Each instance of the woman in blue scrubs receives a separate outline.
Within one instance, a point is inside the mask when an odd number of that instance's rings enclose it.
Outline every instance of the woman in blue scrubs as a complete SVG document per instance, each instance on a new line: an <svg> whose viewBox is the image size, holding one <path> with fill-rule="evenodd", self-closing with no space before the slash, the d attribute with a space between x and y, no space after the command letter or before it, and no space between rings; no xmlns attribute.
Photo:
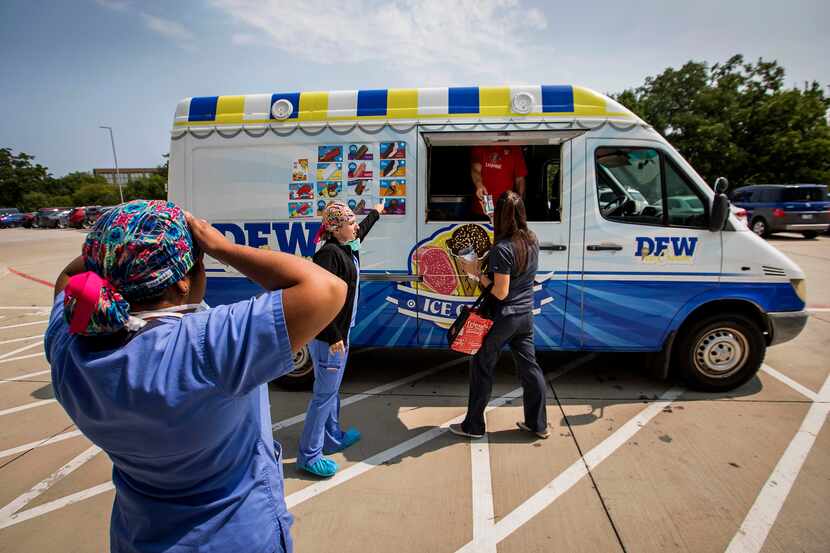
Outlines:
<svg viewBox="0 0 830 553"><path fill-rule="evenodd" d="M298 467L316 476L327 478L334 475L338 467L336 462L323 456L341 451L357 442L361 436L354 427L342 432L339 420L340 401L339 390L348 356L350 330L355 324L358 303L360 264L359 252L360 244L377 221L384 208L382 203L377 204L358 225L353 211L343 202L334 201L327 205L322 214L322 225L317 239L324 236L327 240L313 258L314 262L336 276L348 285L345 303L338 314L309 345L315 373L313 396L308 407L303 432L300 439L298 457Z"/></svg>
<svg viewBox="0 0 830 553"><path fill-rule="evenodd" d="M232 244L205 221L191 217L171 202L138 200L124 204L103 215L86 238L82 254L61 273L55 285L56 297L45 339L45 351L51 366L55 396L81 431L111 457L116 493L111 518L110 547L116 553L252 552L273 553L293 550L289 531L293 519L285 507L280 446L272 438L267 382L293 370L292 354L310 340L336 315L345 301L345 283L311 263L294 256ZM204 252L261 285L268 292L243 302L200 311L205 289Z"/></svg>

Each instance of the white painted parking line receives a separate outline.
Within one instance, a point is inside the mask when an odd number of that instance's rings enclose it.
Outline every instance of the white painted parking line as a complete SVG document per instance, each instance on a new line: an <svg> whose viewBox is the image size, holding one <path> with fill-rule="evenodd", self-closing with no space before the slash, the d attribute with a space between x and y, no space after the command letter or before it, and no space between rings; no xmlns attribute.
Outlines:
<svg viewBox="0 0 830 553"><path fill-rule="evenodd" d="M361 393L349 396L341 401L341 408L383 393L390 390L421 379L448 367L468 361L468 358L459 358L419 372L410 375L406 377L371 389ZM296 424L305 420L306 414L304 413L276 422L271 426L274 431Z"/></svg>
<svg viewBox="0 0 830 553"><path fill-rule="evenodd" d="M5 416L11 414L54 403L56 403L56 399L49 399L30 403L23 405L7 409L0 411L0 416Z"/></svg>
<svg viewBox="0 0 830 553"><path fill-rule="evenodd" d="M38 353L30 354L13 358L0 360L0 364L9 363L21 360L44 356L44 352L40 352Z"/></svg>
<svg viewBox="0 0 830 553"><path fill-rule="evenodd" d="M494 510L491 469L488 438L487 435L471 442L472 503L473 511L473 540L476 552L487 553L497 553L497 548L495 543L486 540L493 528L495 515Z"/></svg>
<svg viewBox="0 0 830 553"><path fill-rule="evenodd" d="M0 310L38 310L36 311L46 310L48 311L52 309L52 306L0 306Z"/></svg>
<svg viewBox="0 0 830 553"><path fill-rule="evenodd" d="M54 511L114 489L114 485L109 481L28 510L18 512L4 519L0 518L0 529L8 527ZM348 398L341 403L341 408L346 405L351 404L371 396L418 379L453 365L468 360L464 358L460 358L414 374L398 381L380 386ZM288 418L273 424L274 428L283 428L304 420L305 414ZM568 370L594 357L594 355L589 355L574 364ZM442 427L436 436L447 429ZM564 368L559 373L566 372Z"/></svg>
<svg viewBox="0 0 830 553"><path fill-rule="evenodd" d="M9 382L19 381L49 373L51 372L51 369L44 370L26 374L8 378L0 379L0 385Z"/></svg>
<svg viewBox="0 0 830 553"><path fill-rule="evenodd" d="M0 530L43 515L79 502L89 498L114 489L112 482L107 482L93 487L52 501L27 510L21 511L14 514L5 519L0 519Z"/></svg>
<svg viewBox="0 0 830 553"><path fill-rule="evenodd" d="M44 440L40 440L12 448L0 451L0 458L2 458L20 453L54 444L69 439L84 435L79 430L75 430L56 435Z"/></svg>
<svg viewBox="0 0 830 553"><path fill-rule="evenodd" d="M775 521L789 494L823 426L830 411L830 375L819 392L817 401L812 404L800 427L761 490L738 531L726 549L726 553L755 553L761 550Z"/></svg>
<svg viewBox="0 0 830 553"><path fill-rule="evenodd" d="M808 398L812 401L818 401L819 395L787 376L767 365L763 364L761 367L762 370L788 386L794 390Z"/></svg>
<svg viewBox="0 0 830 553"><path fill-rule="evenodd" d="M493 546L503 540L554 502L584 477L629 440L642 428L685 391L681 388L671 388L660 396L658 401L654 402L608 437L547 484L544 488L535 494L495 524L487 537L486 542ZM456 552L472 553L479 551L480 544L471 541Z"/></svg>
<svg viewBox="0 0 830 553"><path fill-rule="evenodd" d="M59 469L24 493L19 496L0 510L0 528L3 528L5 523L9 517L46 491L53 485L61 480L76 470L99 453L102 451L98 446L91 446Z"/></svg>
<svg viewBox="0 0 830 553"><path fill-rule="evenodd" d="M807 311L810 312L830 312L830 308L808 308Z"/></svg>
<svg viewBox="0 0 830 553"><path fill-rule="evenodd" d="M0 360L8 358L20 352L35 348L44 345L39 341L34 343L23 346L15 350L8 352L4 354L0 355Z"/></svg>
<svg viewBox="0 0 830 553"><path fill-rule="evenodd" d="M40 321L36 321L11 325L0 327L0 330L4 330L29 326L31 326L48 323L48 320L42 320Z"/></svg>
<svg viewBox="0 0 830 553"><path fill-rule="evenodd" d="M19 342L35 339L43 338L44 336L42 333L41 335L37 335L19 338L0 341L0 345L2 345Z"/></svg>
<svg viewBox="0 0 830 553"><path fill-rule="evenodd" d="M321 494L366 472L384 463L424 444L448 431L449 424L461 423L465 415L460 415L440 425L413 437L399 444L374 455L345 469L340 471L333 477L327 480L315 483L286 497L286 504L290 508ZM490 401L485 411L488 412L494 409L522 396L523 390L519 387L504 395ZM553 380L595 357L595 354L590 354L564 366L547 377L548 381Z"/></svg>

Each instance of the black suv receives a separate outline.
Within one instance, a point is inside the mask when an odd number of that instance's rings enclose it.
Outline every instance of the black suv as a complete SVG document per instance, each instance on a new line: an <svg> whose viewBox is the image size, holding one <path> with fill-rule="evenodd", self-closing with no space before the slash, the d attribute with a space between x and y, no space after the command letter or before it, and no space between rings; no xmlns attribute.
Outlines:
<svg viewBox="0 0 830 553"><path fill-rule="evenodd" d="M793 185L749 185L738 189L732 193L732 202L747 211L747 220L753 232L764 237L776 232L799 232L806 238L815 238L820 233L827 231L830 226L830 203L827 186L819 184L795 184Z"/></svg>

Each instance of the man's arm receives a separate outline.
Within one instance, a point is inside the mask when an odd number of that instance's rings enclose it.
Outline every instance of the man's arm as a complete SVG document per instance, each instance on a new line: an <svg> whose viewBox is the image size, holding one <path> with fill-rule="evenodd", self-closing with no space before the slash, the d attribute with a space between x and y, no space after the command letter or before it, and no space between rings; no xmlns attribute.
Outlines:
<svg viewBox="0 0 830 553"><path fill-rule="evenodd" d="M474 160L471 165L471 176L475 189L475 193L483 209L484 205L484 197L487 193L487 189L484 185L482 175L482 164Z"/></svg>
<svg viewBox="0 0 830 553"><path fill-rule="evenodd" d="M523 176L515 178L515 184L514 188L515 192L521 196L523 200L525 199L526 177Z"/></svg>

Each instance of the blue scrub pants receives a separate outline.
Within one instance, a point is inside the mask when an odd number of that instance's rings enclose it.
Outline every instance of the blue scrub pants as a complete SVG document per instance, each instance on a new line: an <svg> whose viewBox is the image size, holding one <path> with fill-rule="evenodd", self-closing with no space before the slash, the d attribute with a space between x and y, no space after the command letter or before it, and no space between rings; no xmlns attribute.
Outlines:
<svg viewBox="0 0 830 553"><path fill-rule="evenodd" d="M339 418L340 405L339 392L350 347L346 344L344 352L330 353L328 343L313 339L308 345L314 366L315 376L313 395L308 407L303 431L299 443L298 464L311 465L323 456L323 450L334 451L340 450L344 434L340 427Z"/></svg>

